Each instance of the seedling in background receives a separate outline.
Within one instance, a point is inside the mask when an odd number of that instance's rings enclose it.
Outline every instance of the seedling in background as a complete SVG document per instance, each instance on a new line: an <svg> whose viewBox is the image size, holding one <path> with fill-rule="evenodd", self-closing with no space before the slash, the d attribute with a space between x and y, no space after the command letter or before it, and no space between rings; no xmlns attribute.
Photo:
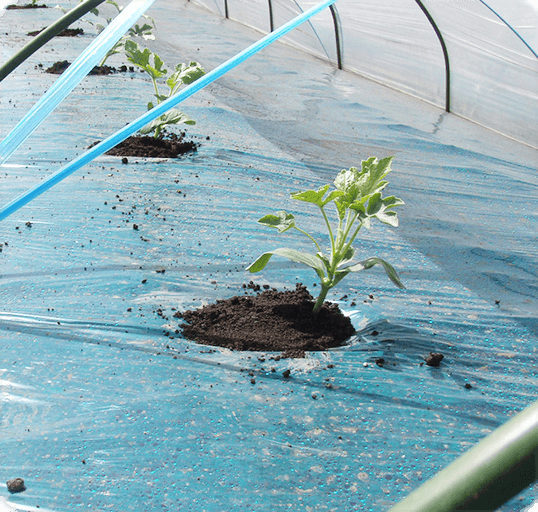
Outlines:
<svg viewBox="0 0 538 512"><path fill-rule="evenodd" d="M205 73L202 67L196 62L191 62L187 64L182 63L177 65L174 72L167 78L168 71L163 68L164 64L160 57L146 48L141 50L138 44L131 40L125 42L124 50L128 61L139 67L148 73L152 80L154 87L155 97L158 104L175 95L182 86L190 84L199 78ZM166 126L176 124L185 124L194 125L195 121L188 116L177 109L173 108L153 121L149 123L139 131L143 134L154 133L154 137L158 138ZM168 90L168 94L161 94L157 80L164 77ZM152 101L147 104L148 110L153 109L155 105Z"/></svg>
<svg viewBox="0 0 538 512"><path fill-rule="evenodd" d="M262 254L246 269L252 273L261 271L267 264L273 255L283 256L294 262L305 264L315 270L321 280L321 291L315 303L313 312L318 313L323 304L329 290L335 286L350 273L365 270L379 264L383 267L389 278L397 287L404 288L396 271L390 264L380 258L372 257L356 263L352 262L355 252L352 245L362 227L370 228L372 218L395 227L399 225L397 215L392 209L405 203L395 196L383 198L381 192L389 183L383 179L391 170L392 156L379 160L373 157L363 161L361 171L354 167L342 170L337 176L334 182L335 189L329 192L330 184L325 185L316 190L309 190L292 193L290 198L311 203L318 207L324 219L330 241L330 252L326 256L317 240L307 232L296 225L294 215L281 210L274 215L267 215L259 219L259 223L276 229L280 233L295 229L309 238L318 250L314 256L295 249L279 248ZM331 224L325 208L330 202L335 204L338 222Z"/></svg>
<svg viewBox="0 0 538 512"><path fill-rule="evenodd" d="M153 31L155 28L155 21L149 16L144 14L142 17L147 23L140 25L136 24L128 30L126 34L109 50L99 64L99 67L104 66L107 60L113 55L121 53L123 51L126 41L133 37L141 37L146 40L154 40L155 38ZM94 22L86 18L82 18L79 20L94 26L98 34L102 32L113 20L113 18L105 18L106 26L98 22ZM121 13L123 7L113 0L106 0L105 4L111 5L117 10L117 14ZM97 7L89 11L98 18L102 14ZM69 10L57 5L56 8L60 9L65 14ZM79 3L85 2L84 0L80 0Z"/></svg>
<svg viewBox="0 0 538 512"><path fill-rule="evenodd" d="M137 24L130 28L126 34L121 38L105 56L99 65L104 66L107 59L113 55L121 53L124 50L126 42L130 40L131 37L141 37L147 40L154 40L155 38L153 31L155 27L155 22L150 16L142 15L142 18L150 23L145 23L141 26ZM107 0L105 3L109 4L115 7L118 14L123 10L123 6L121 6L113 0ZM104 25L98 23L94 25L99 33L105 29ZM112 22L112 18L106 18L106 24L108 25ZM94 14L98 16L99 12L97 8L91 11Z"/></svg>

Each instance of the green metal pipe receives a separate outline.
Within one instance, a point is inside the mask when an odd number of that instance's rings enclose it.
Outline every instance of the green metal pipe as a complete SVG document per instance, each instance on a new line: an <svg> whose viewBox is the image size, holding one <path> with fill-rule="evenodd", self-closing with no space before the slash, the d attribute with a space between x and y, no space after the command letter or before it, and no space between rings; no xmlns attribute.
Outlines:
<svg viewBox="0 0 538 512"><path fill-rule="evenodd" d="M36 36L17 53L0 67L0 82L30 56L63 30L68 27L88 12L107 0L87 0L68 12L55 22Z"/></svg>
<svg viewBox="0 0 538 512"><path fill-rule="evenodd" d="M484 439L392 508L388 512L413 512L494 511L537 479L538 451L538 402L534 402Z"/></svg>

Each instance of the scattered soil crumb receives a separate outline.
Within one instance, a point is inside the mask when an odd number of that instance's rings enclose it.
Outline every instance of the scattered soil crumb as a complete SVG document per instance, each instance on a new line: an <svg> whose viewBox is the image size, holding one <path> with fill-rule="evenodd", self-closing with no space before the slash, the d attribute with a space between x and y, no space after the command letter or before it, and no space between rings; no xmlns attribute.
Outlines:
<svg viewBox="0 0 538 512"><path fill-rule="evenodd" d="M444 355L440 353L430 353L430 355L425 358L426 364L433 367L438 367L443 359L444 359Z"/></svg>

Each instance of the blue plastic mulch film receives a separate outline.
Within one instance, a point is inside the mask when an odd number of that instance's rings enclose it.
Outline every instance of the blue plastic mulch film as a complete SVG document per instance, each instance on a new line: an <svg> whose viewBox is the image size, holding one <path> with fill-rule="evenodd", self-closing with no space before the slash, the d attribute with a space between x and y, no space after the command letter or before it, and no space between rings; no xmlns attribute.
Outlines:
<svg viewBox="0 0 538 512"><path fill-rule="evenodd" d="M27 137L31 135L35 130L47 117L106 55L126 32L156 0L133 0L99 35L88 47L69 67L52 86L28 112L0 144L0 165L5 162Z"/></svg>
<svg viewBox="0 0 538 512"><path fill-rule="evenodd" d="M201 144L196 153L175 160L121 158L102 155L0 223L0 376L2 419L0 426L0 483L23 477L27 490L13 495L0 485L0 495L16 510L67 512L75 510L309 511L386 511L537 398L538 258L536 246L537 151L439 109L333 66L278 41L183 102L181 109L198 122L186 134ZM400 292L378 268L345 279L329 294L351 318L358 331L347 346L301 359L278 359L279 353L246 353L199 345L182 337L174 313L245 292L242 285L250 280L282 289L302 282L315 294L316 273L275 258L262 274L250 275L243 270L261 253L284 245L312 251L312 244L287 232L281 235L256 223L261 216L285 209L315 236L323 232L316 212L305 203L289 200L289 192L329 184L341 169L359 165L362 158L395 156L386 192L405 200L397 230L378 223L362 233L356 244L358 260L377 255L394 265L407 288ZM145 112L153 87L142 72L86 78L0 169L0 205L17 196ZM259 39L260 33L187 2L158 0L147 13L156 21L157 39L147 44L169 66L194 59L210 70ZM82 53L88 39L57 39L2 81L0 136L5 136L54 79L35 67ZM2 48L16 48L26 32L44 25L13 10L3 15ZM536 499L536 485L501 507L501 512L526 511ZM439 368L429 367L424 360L432 351L445 355Z"/></svg>
<svg viewBox="0 0 538 512"><path fill-rule="evenodd" d="M148 123L156 119L170 109L217 79L296 27L332 4L337 0L326 0L317 4L242 51L180 91L172 97L158 104L151 110L95 146L69 164L65 166L47 179L32 188L0 209L0 220L4 219L18 209L26 204L94 159L112 148L130 136L134 134Z"/></svg>

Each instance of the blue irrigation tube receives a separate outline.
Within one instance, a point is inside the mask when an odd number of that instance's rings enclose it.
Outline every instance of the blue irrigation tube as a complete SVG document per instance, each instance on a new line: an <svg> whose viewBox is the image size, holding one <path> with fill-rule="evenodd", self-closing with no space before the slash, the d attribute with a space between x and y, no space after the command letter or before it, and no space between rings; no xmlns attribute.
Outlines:
<svg viewBox="0 0 538 512"><path fill-rule="evenodd" d="M133 0L99 35L82 53L29 111L0 144L0 165L4 163L9 157L44 120L104 57L108 52L149 7L153 4L155 0Z"/></svg>
<svg viewBox="0 0 538 512"><path fill-rule="evenodd" d="M276 30L272 32L197 80L188 86L173 97L161 103L135 120L84 153L39 184L29 190L0 209L0 221L4 219L82 167L137 132L141 128L184 100L216 80L258 52L335 2L337 0L324 0L291 20Z"/></svg>

